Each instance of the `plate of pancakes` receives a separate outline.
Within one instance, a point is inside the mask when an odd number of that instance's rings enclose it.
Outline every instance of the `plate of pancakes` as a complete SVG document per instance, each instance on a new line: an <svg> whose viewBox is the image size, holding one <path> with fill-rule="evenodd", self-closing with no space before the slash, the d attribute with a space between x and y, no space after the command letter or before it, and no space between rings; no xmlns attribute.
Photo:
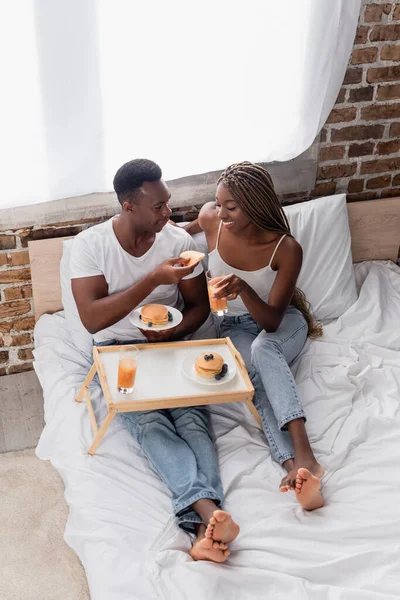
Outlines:
<svg viewBox="0 0 400 600"><path fill-rule="evenodd" d="M170 329L175 327L182 321L183 317L182 313L177 308L159 304L147 304L133 311L129 318L131 323L138 328L144 330L154 330L158 331Z"/></svg>
<svg viewBox="0 0 400 600"><path fill-rule="evenodd" d="M233 358L225 360L220 354L212 351L200 354L194 360L192 356L187 357L183 362L182 367L184 375L195 383L211 386L216 386L225 384L232 380L236 374L236 367Z"/></svg>

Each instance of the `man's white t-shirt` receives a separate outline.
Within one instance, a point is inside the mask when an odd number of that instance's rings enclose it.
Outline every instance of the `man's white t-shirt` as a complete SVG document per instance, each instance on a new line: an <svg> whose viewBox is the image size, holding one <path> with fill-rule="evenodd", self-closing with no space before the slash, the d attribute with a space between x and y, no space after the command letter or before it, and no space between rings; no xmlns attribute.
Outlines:
<svg viewBox="0 0 400 600"><path fill-rule="evenodd" d="M173 257L178 257L184 251L197 249L189 233L168 223L157 235L154 242L150 249L142 257L135 257L126 252L121 246L114 232L112 219L86 230L75 237L72 248L70 264L70 275L72 279L103 275L108 285L108 294L111 295L126 289L139 281L161 263ZM140 331L129 320L129 314L126 317L108 328L94 334L94 341L98 343L108 340L116 340L125 341L146 339ZM142 306L149 303L158 303L182 309L183 303L177 284L159 286L137 306ZM201 264L195 268L194 272L184 279L189 279L197 276L203 272Z"/></svg>

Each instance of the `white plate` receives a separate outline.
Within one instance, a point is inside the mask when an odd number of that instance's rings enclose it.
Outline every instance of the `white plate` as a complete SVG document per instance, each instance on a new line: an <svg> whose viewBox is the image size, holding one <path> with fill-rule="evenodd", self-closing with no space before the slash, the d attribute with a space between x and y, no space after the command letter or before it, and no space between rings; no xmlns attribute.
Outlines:
<svg viewBox="0 0 400 600"><path fill-rule="evenodd" d="M130 314L129 319L132 324L136 327L143 330L153 330L158 331L167 330L176 327L183 319L183 315L178 309L164 305L173 316L173 320L164 325L156 326L149 327L146 323L143 323L139 317L140 317L141 310L143 307L136 309Z"/></svg>
<svg viewBox="0 0 400 600"><path fill-rule="evenodd" d="M236 365L233 358L225 360L225 362L228 366L228 370L226 374L222 379L218 380L214 378L210 379L202 378L196 373L194 365L195 359L193 356L189 356L183 361L182 365L182 369L185 376L192 381L196 383L208 386L217 386L225 384L231 381L235 377L236 373Z"/></svg>

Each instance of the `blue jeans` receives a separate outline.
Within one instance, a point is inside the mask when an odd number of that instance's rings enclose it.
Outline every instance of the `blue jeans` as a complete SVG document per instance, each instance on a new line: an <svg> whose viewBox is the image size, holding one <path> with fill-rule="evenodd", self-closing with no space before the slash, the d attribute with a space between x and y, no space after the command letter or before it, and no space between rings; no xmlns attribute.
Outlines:
<svg viewBox="0 0 400 600"><path fill-rule="evenodd" d="M203 522L201 518L190 506L198 500L206 498L214 501L220 507L223 501L223 492L219 472L215 448L209 433L209 414L206 407L185 407L172 409L119 413L127 429L136 440L155 471L172 493L173 510L179 525L185 530L191 533L195 531L195 524ZM119 342L115 340L95 344L99 346L147 343L142 341Z"/></svg>
<svg viewBox="0 0 400 600"><path fill-rule="evenodd" d="M300 311L293 307L289 307L277 331L270 333L263 331L248 313L240 316L225 316L222 321L219 333L220 337L230 337L235 346L241 354L245 362L255 390L255 397L254 402L262 420L264 432L270 447L272 457L281 464L294 457L294 449L290 435L287 430L287 424L292 420L305 417L296 389L295 382L289 366L294 361L301 351L306 341L308 333L306 320Z"/></svg>

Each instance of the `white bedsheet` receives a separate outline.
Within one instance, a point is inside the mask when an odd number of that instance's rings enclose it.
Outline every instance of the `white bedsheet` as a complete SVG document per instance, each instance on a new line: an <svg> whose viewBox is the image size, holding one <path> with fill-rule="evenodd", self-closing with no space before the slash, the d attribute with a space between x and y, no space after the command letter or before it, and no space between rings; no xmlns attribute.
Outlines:
<svg viewBox="0 0 400 600"><path fill-rule="evenodd" d="M327 469L323 482L326 506L310 514L302 510L291 493L281 494L277 487L284 472L272 461L263 435L243 405L212 406L212 418L226 498L226 506L241 525L241 535L231 547L232 555L224 565L192 561L188 554L190 538L173 523L169 493L150 469L135 443L116 418L94 458L86 454L92 435L86 408L74 402L74 396L90 366L73 347L61 315L43 316L36 326L35 368L44 389L46 425L37 448L38 457L50 460L63 477L70 511L65 533L66 542L75 550L85 567L93 600L191 600L284 598L322 600L378 600L400 598L400 399L400 269L391 263L374 262L356 267L360 290L359 300L339 319L325 328L324 339L307 344L294 370L308 420L307 427L316 456ZM104 410L96 387L96 417L104 419Z"/></svg>

